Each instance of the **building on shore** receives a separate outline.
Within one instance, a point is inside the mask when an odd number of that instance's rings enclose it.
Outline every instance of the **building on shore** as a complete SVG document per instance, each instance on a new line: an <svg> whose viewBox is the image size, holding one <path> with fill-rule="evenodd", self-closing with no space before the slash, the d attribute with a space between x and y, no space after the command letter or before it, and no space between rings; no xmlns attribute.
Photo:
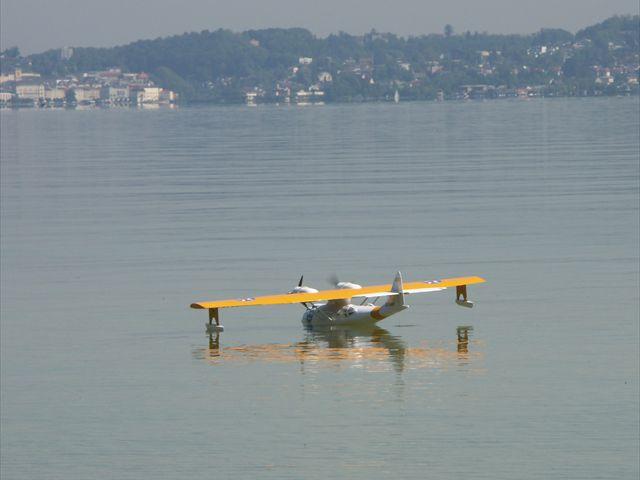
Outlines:
<svg viewBox="0 0 640 480"><path fill-rule="evenodd" d="M318 104L322 104L324 99L324 91L317 89L313 86L306 90L302 89L296 92L295 97L297 105Z"/></svg>
<svg viewBox="0 0 640 480"><path fill-rule="evenodd" d="M79 86L72 89L75 95L75 99L78 104L87 104L94 103L100 100L100 88L88 86Z"/></svg>
<svg viewBox="0 0 640 480"><path fill-rule="evenodd" d="M6 91L0 91L0 105L4 106L12 102L13 100L14 94L10 92Z"/></svg>
<svg viewBox="0 0 640 480"><path fill-rule="evenodd" d="M250 105L255 105L258 97L258 93L254 91L250 91L245 93L245 99L247 104Z"/></svg>
<svg viewBox="0 0 640 480"><path fill-rule="evenodd" d="M44 84L21 83L16 85L16 95L19 100L31 100L35 102L39 102L44 100L45 96L45 89Z"/></svg>
<svg viewBox="0 0 640 480"><path fill-rule="evenodd" d="M262 101L267 93L260 87L253 87L253 89L245 91L245 100L248 105L255 105L258 101Z"/></svg>
<svg viewBox="0 0 640 480"><path fill-rule="evenodd" d="M76 75L69 75L57 78L41 78L39 74L24 72L17 67L12 73L0 75L2 90L7 93L3 97L3 105L24 106L58 106L68 103L85 106L94 104L111 105L147 105L170 104L177 102L178 96L173 91L156 86L146 73L124 73L118 68L112 68L102 71L91 71Z"/></svg>
<svg viewBox="0 0 640 480"><path fill-rule="evenodd" d="M23 72L21 68L16 68L13 73L11 73L4 75L0 75L0 84L4 83L13 82L22 82L37 83L40 81L41 75L37 73L27 72Z"/></svg>
<svg viewBox="0 0 640 480"><path fill-rule="evenodd" d="M8 74L0 74L0 84L8 83L11 82L15 82L15 75L12 73Z"/></svg>
<svg viewBox="0 0 640 480"><path fill-rule="evenodd" d="M128 86L119 86L117 87L106 85L100 89L100 101L104 103L113 104L128 104L130 101L130 91Z"/></svg>
<svg viewBox="0 0 640 480"><path fill-rule="evenodd" d="M142 103L159 103L160 99L160 93L162 89L158 87L144 87L143 94L143 99Z"/></svg>
<svg viewBox="0 0 640 480"><path fill-rule="evenodd" d="M130 86L130 94L129 96L131 104L135 105L148 104L160 103L161 93L162 89L158 87L152 87Z"/></svg>
<svg viewBox="0 0 640 480"><path fill-rule="evenodd" d="M48 103L63 103L66 98L66 90L62 88L49 88L45 87L44 99Z"/></svg>

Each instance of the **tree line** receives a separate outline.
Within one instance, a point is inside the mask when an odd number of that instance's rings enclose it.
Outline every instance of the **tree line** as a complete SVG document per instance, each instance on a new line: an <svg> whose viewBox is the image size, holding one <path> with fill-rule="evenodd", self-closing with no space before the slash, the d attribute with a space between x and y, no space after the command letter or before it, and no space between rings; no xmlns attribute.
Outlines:
<svg viewBox="0 0 640 480"><path fill-rule="evenodd" d="M238 33L223 29L188 33L149 40L141 40L125 45L108 48L74 48L71 58L64 59L56 49L22 58L16 48L5 50L0 56L3 72L22 64L47 77L59 77L115 67L125 71L150 73L157 84L179 92L188 101L242 102L244 90L258 87L270 94L278 84L285 84L294 89L307 88L318 81L318 75L325 71L333 77L323 85L328 100L362 100L386 98L397 88L408 98L433 98L438 91L450 94L464 84L486 84L514 88L529 85L553 85L561 94L583 87L593 87L596 66L638 65L639 35L639 16L616 16L574 33L559 29L543 29L531 35L504 35L474 32L456 33L454 27L446 25L441 34L405 37L373 31L360 37L341 32L321 39L303 28L250 30ZM298 65L301 56L314 59L309 65Z"/></svg>

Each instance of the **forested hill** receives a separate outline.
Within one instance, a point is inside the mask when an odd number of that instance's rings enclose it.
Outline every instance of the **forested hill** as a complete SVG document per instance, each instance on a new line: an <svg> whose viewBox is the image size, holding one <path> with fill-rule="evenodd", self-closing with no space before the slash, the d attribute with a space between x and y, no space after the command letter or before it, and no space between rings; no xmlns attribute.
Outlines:
<svg viewBox="0 0 640 480"><path fill-rule="evenodd" d="M619 93L620 89L637 92L640 20L638 16L616 16L574 33L559 29L543 29L532 35L500 35L467 32L457 33L452 26L446 26L442 33L415 37L404 37L373 31L360 37L342 33L319 38L302 28L253 30L237 33L226 30L205 31L149 40L143 40L112 48L74 48L70 58L64 59L59 50L52 50L21 59L44 76L61 76L116 67L125 71L150 73L158 84L182 93L186 99L208 101L240 101L248 90L255 91L269 99L280 89L323 88L328 100L361 100L386 98L396 90L400 90L403 98L434 98L438 92L453 94L464 85L487 85L514 88L541 86L556 94L580 94L585 92Z"/></svg>

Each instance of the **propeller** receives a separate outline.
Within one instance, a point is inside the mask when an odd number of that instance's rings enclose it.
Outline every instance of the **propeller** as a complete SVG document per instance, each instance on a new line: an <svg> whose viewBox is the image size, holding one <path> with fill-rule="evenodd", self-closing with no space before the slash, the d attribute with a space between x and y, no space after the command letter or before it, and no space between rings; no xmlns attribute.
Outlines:
<svg viewBox="0 0 640 480"><path fill-rule="evenodd" d="M327 280L331 286L337 287L338 283L340 283L340 281L338 276L336 273L332 273L327 279Z"/></svg>
<svg viewBox="0 0 640 480"><path fill-rule="evenodd" d="M303 274L300 278L300 279L298 283L298 287L301 287L303 284L303 276L304 278Z"/></svg>

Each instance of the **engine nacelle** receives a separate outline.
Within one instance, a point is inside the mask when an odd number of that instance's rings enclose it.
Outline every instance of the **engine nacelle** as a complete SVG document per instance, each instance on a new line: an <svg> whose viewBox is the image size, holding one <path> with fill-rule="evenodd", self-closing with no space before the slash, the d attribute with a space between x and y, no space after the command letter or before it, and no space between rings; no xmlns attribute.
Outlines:
<svg viewBox="0 0 640 480"><path fill-rule="evenodd" d="M362 287L363 286L354 283L348 282L339 282L335 285L337 289L361 289Z"/></svg>
<svg viewBox="0 0 640 480"><path fill-rule="evenodd" d="M316 293L320 292L318 290L311 287L305 286L296 286L294 289L287 293L290 293L288 294L303 293Z"/></svg>

